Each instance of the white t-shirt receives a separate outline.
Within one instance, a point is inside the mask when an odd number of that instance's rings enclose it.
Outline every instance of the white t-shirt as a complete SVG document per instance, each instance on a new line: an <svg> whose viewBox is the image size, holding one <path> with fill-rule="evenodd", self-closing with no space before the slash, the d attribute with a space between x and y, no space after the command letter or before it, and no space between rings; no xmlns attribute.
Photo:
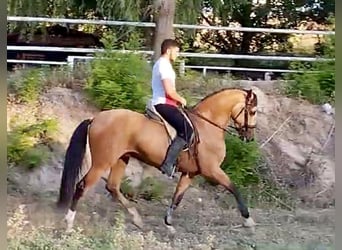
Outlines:
<svg viewBox="0 0 342 250"><path fill-rule="evenodd" d="M174 70L169 60L165 59L167 58L160 57L156 62L153 67L152 74L152 105L163 104L170 104L176 106L177 106L177 102L166 95L162 81L162 80L166 79L170 79L174 89L175 89L175 81L176 75Z"/></svg>

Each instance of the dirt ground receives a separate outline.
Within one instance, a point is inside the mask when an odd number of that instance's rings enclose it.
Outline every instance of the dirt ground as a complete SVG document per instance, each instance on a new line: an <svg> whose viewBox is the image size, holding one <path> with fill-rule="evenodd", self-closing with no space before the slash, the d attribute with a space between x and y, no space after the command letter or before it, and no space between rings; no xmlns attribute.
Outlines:
<svg viewBox="0 0 342 250"><path fill-rule="evenodd" d="M173 234L163 225L163 218L174 189L175 181L171 181L158 173L151 173L157 179L169 185L163 201L147 201L140 198L136 205L142 216L145 226L145 233L152 231L160 242L168 242L174 249L329 249L334 249L334 199L333 195L335 179L334 148L334 133L328 137L335 117L323 113L319 107L304 102L283 97L268 89L269 85L262 87L253 87L259 96L258 139L262 145L282 124L289 116L293 116L263 148L264 152L272 166L270 174L276 177L280 185L292 188L299 200L306 202L307 206L290 211L276 207L260 206L251 209L251 213L257 224L255 232L240 227L241 218L236 210L234 201L231 196L213 187L209 188L194 186L188 190L181 204L174 214L174 226L177 232ZM56 200L62 167L62 155L73 129L83 119L96 114L97 110L89 105L81 93L77 91L63 88L53 88L42 97L40 111L42 116L57 117L61 125L59 129L59 140L56 146L56 157L50 165L33 171L29 174L17 169L9 169L9 179L7 206L9 217L20 204L25 204L29 223L36 226L41 225L53 227L57 230L63 230L62 215L54 212L54 201ZM99 183L98 187L82 200L75 224L84 228L90 234L97 226L106 222L114 224L117 211L123 211L119 205L111 200L103 188L103 183ZM9 131L11 116L20 115L22 119L31 117L27 107L16 105L7 105ZM141 168L132 166L126 172L133 180ZM126 231L132 233L140 231L127 218ZM212 241L212 246L208 248L208 241ZM19 188L17 183L21 183Z"/></svg>
<svg viewBox="0 0 342 250"><path fill-rule="evenodd" d="M169 243L173 249L302 249L331 249L334 242L334 209L298 209L292 212L276 208L264 208L260 207L251 209L251 214L257 224L254 232L247 228L241 228L241 218L236 209L223 206L222 201L228 199L228 194L223 194L218 198L215 192L191 187L187 192L181 204L174 214L173 223L176 233L171 233L162 222L175 185L171 183L169 189L162 202L154 201L139 200L136 205L143 219L145 234L152 231L159 242ZM82 227L89 234L99 226L108 223L114 225L117 211L123 211L120 205L109 198L103 188L102 192L98 187L98 191L87 195L80 204L75 223L75 227ZM51 227L62 232L65 228L65 224L61 223L63 214L55 212L54 207L55 198L42 192L34 196L8 195L8 207L9 215L21 204L25 204L27 209L28 221L35 226ZM131 233L140 232L131 222L126 212L126 231ZM212 248L207 248L208 241L212 243Z"/></svg>

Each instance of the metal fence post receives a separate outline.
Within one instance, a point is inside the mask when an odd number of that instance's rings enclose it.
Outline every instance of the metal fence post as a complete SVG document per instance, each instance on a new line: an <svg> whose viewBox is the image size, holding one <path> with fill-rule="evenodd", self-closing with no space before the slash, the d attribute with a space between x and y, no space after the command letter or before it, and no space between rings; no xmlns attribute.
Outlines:
<svg viewBox="0 0 342 250"><path fill-rule="evenodd" d="M180 76L184 76L185 72L185 61L183 60L181 60L179 66L179 74Z"/></svg>

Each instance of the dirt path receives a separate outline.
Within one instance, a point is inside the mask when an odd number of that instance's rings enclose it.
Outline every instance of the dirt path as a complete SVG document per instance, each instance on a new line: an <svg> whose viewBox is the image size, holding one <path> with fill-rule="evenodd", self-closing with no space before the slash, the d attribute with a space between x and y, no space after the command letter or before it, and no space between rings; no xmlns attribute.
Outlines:
<svg viewBox="0 0 342 250"><path fill-rule="evenodd" d="M186 194L181 204L175 213L173 221L177 233L173 234L163 225L163 219L174 185L170 189L161 202L153 201L139 200L137 206L142 216L145 226L145 232L152 231L159 242L168 242L175 249L297 249L330 249L334 242L334 209L323 209L298 210L294 212L278 209L255 208L251 209L251 213L258 225L255 232L239 226L241 222L241 218L236 209L224 207L222 203L222 196L219 197L211 191L207 191L200 188L190 188ZM120 206L109 198L104 190L91 193L80 203L79 211L76 217L75 226L83 228L90 235L100 227L109 227L108 222L113 226L118 211L123 211ZM36 226L42 225L48 228L54 228L61 231L63 227L62 214L56 214L52 207L56 196L38 194L34 196L22 196L14 193L8 197L8 212L10 216L13 210L21 204L26 204L28 219L30 223ZM132 233L139 233L139 229L131 224L129 218L126 217L126 231ZM208 248L209 242L212 242L212 247Z"/></svg>

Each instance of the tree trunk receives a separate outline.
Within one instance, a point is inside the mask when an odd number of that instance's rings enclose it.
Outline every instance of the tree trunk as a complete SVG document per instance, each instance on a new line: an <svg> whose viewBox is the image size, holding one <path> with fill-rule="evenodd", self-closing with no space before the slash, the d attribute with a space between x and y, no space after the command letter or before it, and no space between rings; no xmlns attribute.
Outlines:
<svg viewBox="0 0 342 250"><path fill-rule="evenodd" d="M241 9L241 14L239 22L240 23L242 27L253 27L252 21L250 17L252 12L252 4L250 3L246 3ZM243 54L247 54L249 52L251 43L253 38L255 35L255 33L251 32L244 32L241 44L240 52Z"/></svg>
<svg viewBox="0 0 342 250"><path fill-rule="evenodd" d="M164 39L170 38L174 38L173 26L176 3L175 0L157 0L154 2L155 6L155 21L156 25L154 34L154 38L153 51L154 49L153 61L156 61L159 57L161 52L160 49L161 44Z"/></svg>

